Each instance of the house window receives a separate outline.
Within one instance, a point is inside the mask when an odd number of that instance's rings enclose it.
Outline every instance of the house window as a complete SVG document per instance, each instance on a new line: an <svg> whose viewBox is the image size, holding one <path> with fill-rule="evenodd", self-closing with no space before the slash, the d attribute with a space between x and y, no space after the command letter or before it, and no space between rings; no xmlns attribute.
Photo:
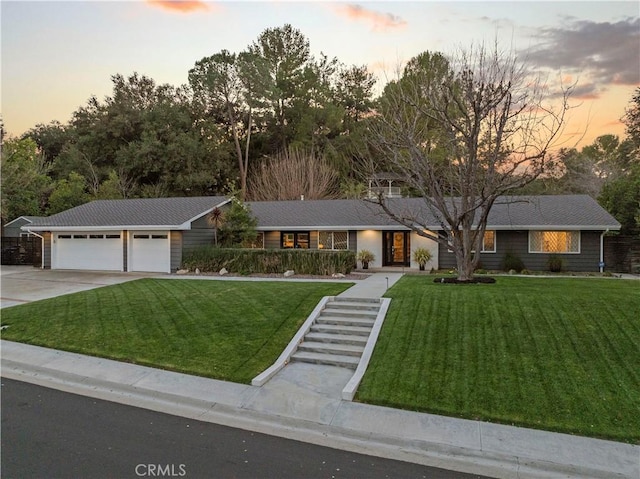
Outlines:
<svg viewBox="0 0 640 479"><path fill-rule="evenodd" d="M348 250L348 231L318 231L318 249L335 250Z"/></svg>
<svg viewBox="0 0 640 479"><path fill-rule="evenodd" d="M310 241L309 240L310 236L309 232L282 232L281 235L281 247L284 249L293 248L308 249L310 245Z"/></svg>
<svg viewBox="0 0 640 479"><path fill-rule="evenodd" d="M488 230L484 232L482 244L482 248L481 252L486 253L496 253L496 235L494 230Z"/></svg>
<svg viewBox="0 0 640 479"><path fill-rule="evenodd" d="M580 231L529 231L529 253L580 253Z"/></svg>
<svg viewBox="0 0 640 479"><path fill-rule="evenodd" d="M486 230L482 239L482 244L481 253L496 253L496 232L493 230ZM448 247L448 252L452 253L453 249ZM473 249L471 253L475 253L475 249Z"/></svg>

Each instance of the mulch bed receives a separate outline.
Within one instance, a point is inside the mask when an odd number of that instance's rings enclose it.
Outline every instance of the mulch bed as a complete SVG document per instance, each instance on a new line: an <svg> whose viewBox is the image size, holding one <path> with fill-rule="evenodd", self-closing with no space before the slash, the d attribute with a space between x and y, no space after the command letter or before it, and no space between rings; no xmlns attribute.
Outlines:
<svg viewBox="0 0 640 479"><path fill-rule="evenodd" d="M475 277L470 280L461 280L452 277L448 277L434 278L434 283L449 284L493 284L496 282L495 278L483 276Z"/></svg>

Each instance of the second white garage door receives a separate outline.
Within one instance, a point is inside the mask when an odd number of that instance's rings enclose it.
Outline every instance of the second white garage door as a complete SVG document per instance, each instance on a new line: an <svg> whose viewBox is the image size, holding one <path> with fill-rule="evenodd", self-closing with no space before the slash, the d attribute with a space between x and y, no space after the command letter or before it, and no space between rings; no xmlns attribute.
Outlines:
<svg viewBox="0 0 640 479"><path fill-rule="evenodd" d="M131 231L129 234L129 271L146 272L170 272L170 243L168 231Z"/></svg>

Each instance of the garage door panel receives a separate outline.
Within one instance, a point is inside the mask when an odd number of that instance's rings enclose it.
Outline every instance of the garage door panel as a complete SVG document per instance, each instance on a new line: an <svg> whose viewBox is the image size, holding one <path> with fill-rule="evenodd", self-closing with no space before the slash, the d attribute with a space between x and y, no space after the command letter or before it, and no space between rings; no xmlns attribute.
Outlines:
<svg viewBox="0 0 640 479"><path fill-rule="evenodd" d="M73 232L69 233L56 233L53 237L53 260L52 268L59 269L123 271L123 250L121 233L115 232L101 233L91 232Z"/></svg>
<svg viewBox="0 0 640 479"><path fill-rule="evenodd" d="M130 271L145 272L170 272L170 251L169 232L165 231L134 231L130 234L131 239L129 252L130 258Z"/></svg>

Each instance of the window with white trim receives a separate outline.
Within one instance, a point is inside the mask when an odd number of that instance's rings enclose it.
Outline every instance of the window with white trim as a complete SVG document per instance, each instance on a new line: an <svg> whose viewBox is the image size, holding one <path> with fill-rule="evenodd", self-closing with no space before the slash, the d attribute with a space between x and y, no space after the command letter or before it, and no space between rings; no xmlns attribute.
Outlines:
<svg viewBox="0 0 640 479"><path fill-rule="evenodd" d="M494 230L486 230L484 233L481 252L484 253L496 253L496 235Z"/></svg>
<svg viewBox="0 0 640 479"><path fill-rule="evenodd" d="M348 250L348 231L318 231L318 249L333 250Z"/></svg>
<svg viewBox="0 0 640 479"><path fill-rule="evenodd" d="M496 253L496 232L493 230L485 230L484 235L482 241L481 253ZM448 252L452 253L453 249L448 247ZM474 254L475 249L471 250Z"/></svg>
<svg viewBox="0 0 640 479"><path fill-rule="evenodd" d="M529 231L529 253L571 253L575 254L580 253L580 231Z"/></svg>

